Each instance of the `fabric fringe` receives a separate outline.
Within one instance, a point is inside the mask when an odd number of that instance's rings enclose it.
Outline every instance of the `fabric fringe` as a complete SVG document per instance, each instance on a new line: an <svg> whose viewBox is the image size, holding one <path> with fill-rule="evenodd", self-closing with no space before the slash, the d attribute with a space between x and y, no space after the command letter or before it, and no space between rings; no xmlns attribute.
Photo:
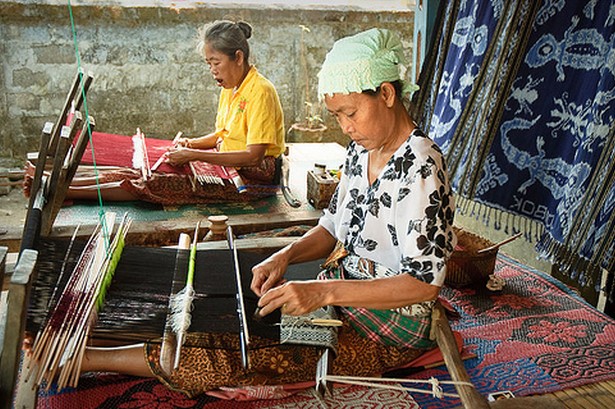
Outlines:
<svg viewBox="0 0 615 409"><path fill-rule="evenodd" d="M512 236L522 231L523 237L528 243L537 243L543 236L545 231L544 226L540 222L532 220L526 217L508 212L458 195L456 195L456 211L461 215L473 218L487 227L492 228L497 231L504 231L504 233Z"/></svg>
<svg viewBox="0 0 615 409"><path fill-rule="evenodd" d="M607 239L602 241L602 245L594 253L593 257L589 259L580 254L580 252L555 239L540 222L515 214L457 195L455 199L457 204L456 211L461 215L473 218L484 225L497 231L503 231L508 235L514 235L522 231L522 237L529 243L535 243L535 248L539 259L547 261L557 266L560 271L576 282L583 288L593 288L596 292L603 291L608 295L610 303L615 301L615 282L613 274L608 275L606 284L602 287L601 280L603 270L612 271L614 262L615 242ZM606 238L615 236L615 231L610 231L602 235Z"/></svg>
<svg viewBox="0 0 615 409"><path fill-rule="evenodd" d="M559 270L576 282L583 288L592 288L597 292L607 289L601 287L602 268L599 262L592 261L572 251L553 237L546 231L539 241L536 246L539 256L557 266Z"/></svg>

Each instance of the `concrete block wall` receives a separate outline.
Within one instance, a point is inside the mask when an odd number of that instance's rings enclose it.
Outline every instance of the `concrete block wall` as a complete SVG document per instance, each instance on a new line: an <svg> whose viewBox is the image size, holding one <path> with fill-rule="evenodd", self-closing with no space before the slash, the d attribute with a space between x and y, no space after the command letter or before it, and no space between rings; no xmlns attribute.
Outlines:
<svg viewBox="0 0 615 409"><path fill-rule="evenodd" d="M149 137L172 138L178 130L192 136L209 132L213 126L219 90L212 79L202 57L195 52L197 28L206 23L225 18L244 19L252 24L251 60L277 87L284 108L286 127L304 118L304 101L316 101L316 75L326 53L336 39L376 26L393 29L402 39L410 62L413 27L413 11L370 11L353 8L311 9L285 8L281 6L232 5L218 6L209 2L189 2L191 6L178 8L168 1L72 1L72 14L79 53L77 58L68 2L60 0L0 0L0 124L0 157L23 158L26 152L37 150L40 132L45 121L55 121L79 64L95 75L88 97L88 112L95 118L98 131L132 135L139 126ZM300 50L301 24L311 30L305 34L306 58L309 71L310 95L305 95L305 74L302 67ZM339 131L333 119L325 116L329 129L323 139L345 143L346 139Z"/></svg>

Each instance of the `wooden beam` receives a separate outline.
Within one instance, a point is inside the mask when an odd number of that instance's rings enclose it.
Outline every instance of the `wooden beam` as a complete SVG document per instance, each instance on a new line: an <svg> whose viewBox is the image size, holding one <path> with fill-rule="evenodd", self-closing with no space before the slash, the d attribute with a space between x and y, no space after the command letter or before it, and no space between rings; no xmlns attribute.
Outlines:
<svg viewBox="0 0 615 409"><path fill-rule="evenodd" d="M8 252L8 247L4 246L0 246L0 286L2 286L3 286L5 273L6 269L6 263ZM2 345L2 340L0 336L0 345ZM0 327L2 326L2 322L0 322ZM0 287L0 290L4 288Z"/></svg>
<svg viewBox="0 0 615 409"><path fill-rule="evenodd" d="M443 356L447 368L453 381L458 382L471 382L470 378L466 371L453 334L451 329L444 309L438 301L433 309L432 316L432 338L435 338ZM490 406L487 400L477 391L475 387L470 385L456 384L455 386L465 409L489 409Z"/></svg>
<svg viewBox="0 0 615 409"><path fill-rule="evenodd" d="M180 233L192 233L195 223L201 219L202 234L208 233L211 224L205 215L198 217L191 217L154 221L134 221L126 239L127 245L170 246L176 243ZM286 213L268 213L264 218L262 214L246 214L229 216L229 225L233 226L233 231L239 235L280 228L303 225L313 226L317 224L319 218L323 211L312 210L294 211ZM8 247L10 252L18 252L22 232L21 228L9 226L8 232L0 237L0 244ZM75 229L75 225L56 226L52 230L48 237L70 239ZM96 225L84 225L80 227L79 238L89 237Z"/></svg>
<svg viewBox="0 0 615 409"><path fill-rule="evenodd" d="M234 241L238 250L248 250L259 253L270 254L296 241L300 237L272 237L268 238L251 238L237 239ZM202 242L197 244L197 250L228 250L228 244L225 239L219 241L212 241Z"/></svg>
<svg viewBox="0 0 615 409"><path fill-rule="evenodd" d="M4 337L2 351L0 357L0 409L11 408L20 361L26 319L27 307L38 255L37 251L30 249L26 249L21 254L11 279L8 294L6 314L7 314L5 327L7 330Z"/></svg>

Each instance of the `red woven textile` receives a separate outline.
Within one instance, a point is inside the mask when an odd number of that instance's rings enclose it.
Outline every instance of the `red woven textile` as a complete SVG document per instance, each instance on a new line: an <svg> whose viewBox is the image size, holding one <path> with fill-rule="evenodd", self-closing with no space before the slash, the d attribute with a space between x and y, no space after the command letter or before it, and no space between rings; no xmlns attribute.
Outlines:
<svg viewBox="0 0 615 409"><path fill-rule="evenodd" d="M81 163L87 165L91 165L95 163L98 166L115 166L132 168L133 164L134 144L132 136L119 135L99 132L92 132L92 140L87 146L82 158ZM199 175L216 177L222 179L232 179L236 174L235 168L224 167L203 162L194 162L195 169ZM150 168L156 163L156 162L167 150L174 143L170 140L149 138L145 138L145 145ZM192 173L188 165L177 166L173 166L163 161L155 172L166 174L175 174L190 175ZM92 143L94 147L92 152Z"/></svg>

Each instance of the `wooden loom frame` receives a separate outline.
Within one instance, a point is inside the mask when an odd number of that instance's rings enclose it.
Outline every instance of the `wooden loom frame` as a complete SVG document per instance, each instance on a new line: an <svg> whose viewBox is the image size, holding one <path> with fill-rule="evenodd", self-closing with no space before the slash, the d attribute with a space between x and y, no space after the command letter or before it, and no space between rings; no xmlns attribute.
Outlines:
<svg viewBox="0 0 615 409"><path fill-rule="evenodd" d="M42 131L39 153L29 158L36 161L35 174L32 183L26 217L17 264L12 275L7 298L6 321L0 324L5 329L0 358L0 409L11 408L18 374L29 298L32 284L36 277L36 267L38 252L34 249L36 240L41 236L49 236L55 219L64 200L70 183L78 167L87 144L89 133L95 125L93 118L84 119L80 110L84 103L86 94L93 80L93 75L79 70L73 81L56 123L46 122ZM6 257L6 247L0 250L3 255L0 259L0 270L4 272ZM17 407L35 407L36 398L30 402L20 402ZM45 177L44 172L48 162L51 166L50 176ZM66 125L67 119L71 111L73 115L70 124Z"/></svg>

